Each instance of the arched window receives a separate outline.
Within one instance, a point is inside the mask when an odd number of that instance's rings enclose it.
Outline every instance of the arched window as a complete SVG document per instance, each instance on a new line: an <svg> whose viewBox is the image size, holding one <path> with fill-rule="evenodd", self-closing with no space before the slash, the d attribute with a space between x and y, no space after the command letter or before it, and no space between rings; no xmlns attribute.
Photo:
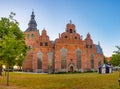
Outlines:
<svg viewBox="0 0 120 89"><path fill-rule="evenodd" d="M73 33L72 29L70 29L70 33Z"/></svg>
<svg viewBox="0 0 120 89"><path fill-rule="evenodd" d="M77 37L74 38L77 39Z"/></svg>
<svg viewBox="0 0 120 89"><path fill-rule="evenodd" d="M67 50L64 48L63 48L60 50L61 54L61 69L66 69L66 58Z"/></svg>
<svg viewBox="0 0 120 89"><path fill-rule="evenodd" d="M40 42L40 46L43 46L43 44L44 43Z"/></svg>
<svg viewBox="0 0 120 89"><path fill-rule="evenodd" d="M30 35L33 37L31 38L34 38L34 34Z"/></svg>
<svg viewBox="0 0 120 89"><path fill-rule="evenodd" d="M94 55L92 53L90 56L91 68L94 69Z"/></svg>
<svg viewBox="0 0 120 89"><path fill-rule="evenodd" d="M77 66L77 69L81 69L81 51L82 50L78 49L76 51L76 60L77 64L76 62Z"/></svg>
<svg viewBox="0 0 120 89"><path fill-rule="evenodd" d="M38 64L37 62L38 69L42 69L42 52L38 52Z"/></svg>
<svg viewBox="0 0 120 89"><path fill-rule="evenodd" d="M45 46L48 46L48 42L45 42Z"/></svg>
<svg viewBox="0 0 120 89"><path fill-rule="evenodd" d="M67 38L67 36L64 37Z"/></svg>
<svg viewBox="0 0 120 89"><path fill-rule="evenodd" d="M46 55L48 55L48 69L52 71L53 65L53 52L50 52Z"/></svg>

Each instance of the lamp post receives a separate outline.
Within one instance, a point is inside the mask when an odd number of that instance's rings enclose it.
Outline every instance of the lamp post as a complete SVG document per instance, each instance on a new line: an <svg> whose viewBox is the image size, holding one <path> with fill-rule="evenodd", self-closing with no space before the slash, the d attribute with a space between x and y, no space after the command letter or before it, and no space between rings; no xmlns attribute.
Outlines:
<svg viewBox="0 0 120 89"><path fill-rule="evenodd" d="M120 63L119 65L119 71L118 69L119 73L119 77L118 82L120 87Z"/></svg>

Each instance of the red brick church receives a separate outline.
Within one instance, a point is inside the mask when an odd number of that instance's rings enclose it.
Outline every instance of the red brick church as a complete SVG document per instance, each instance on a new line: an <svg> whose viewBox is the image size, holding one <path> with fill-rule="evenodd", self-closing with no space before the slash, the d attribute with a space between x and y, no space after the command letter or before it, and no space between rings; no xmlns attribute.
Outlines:
<svg viewBox="0 0 120 89"><path fill-rule="evenodd" d="M102 64L103 64L103 53L99 43L98 44L94 44L89 33L87 34L85 39L82 39L82 36L78 33L76 32L76 28L74 24L71 21L66 25L65 32L61 33L58 38L57 37L55 41L51 41L48 35L46 30L44 28L41 32L41 34L40 34L38 29L37 28L37 24L35 20L35 16L33 11L31 17L31 18L28 24L28 27L24 33L25 35L25 41L28 46L30 49L27 53L26 58L23 63L23 71L42 72L48 73L55 72L74 72L76 71L81 72L91 70L97 70L98 66Z"/></svg>

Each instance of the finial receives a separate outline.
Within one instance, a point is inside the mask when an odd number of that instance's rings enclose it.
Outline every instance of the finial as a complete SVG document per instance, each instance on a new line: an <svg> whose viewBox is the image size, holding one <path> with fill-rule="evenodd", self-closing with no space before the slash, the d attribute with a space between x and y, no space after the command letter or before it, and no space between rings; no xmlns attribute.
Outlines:
<svg viewBox="0 0 120 89"><path fill-rule="evenodd" d="M72 21L70 19L70 24L72 24Z"/></svg>
<svg viewBox="0 0 120 89"><path fill-rule="evenodd" d="M90 33L88 31L87 38L90 38Z"/></svg>
<svg viewBox="0 0 120 89"><path fill-rule="evenodd" d="M32 15L34 15L34 9L32 9Z"/></svg>

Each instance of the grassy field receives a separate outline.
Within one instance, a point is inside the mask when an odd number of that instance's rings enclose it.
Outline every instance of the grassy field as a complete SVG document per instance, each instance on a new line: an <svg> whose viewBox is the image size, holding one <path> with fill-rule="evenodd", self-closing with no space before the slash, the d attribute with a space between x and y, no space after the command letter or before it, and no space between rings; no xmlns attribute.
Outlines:
<svg viewBox="0 0 120 89"><path fill-rule="evenodd" d="M3 74L2 78L0 75L0 89L120 89L120 87L118 83L119 72L115 72L111 74L105 74L89 73L73 74L35 74L21 73L17 73L11 72L10 75L10 83L9 81L10 86L6 86L6 78Z"/></svg>

